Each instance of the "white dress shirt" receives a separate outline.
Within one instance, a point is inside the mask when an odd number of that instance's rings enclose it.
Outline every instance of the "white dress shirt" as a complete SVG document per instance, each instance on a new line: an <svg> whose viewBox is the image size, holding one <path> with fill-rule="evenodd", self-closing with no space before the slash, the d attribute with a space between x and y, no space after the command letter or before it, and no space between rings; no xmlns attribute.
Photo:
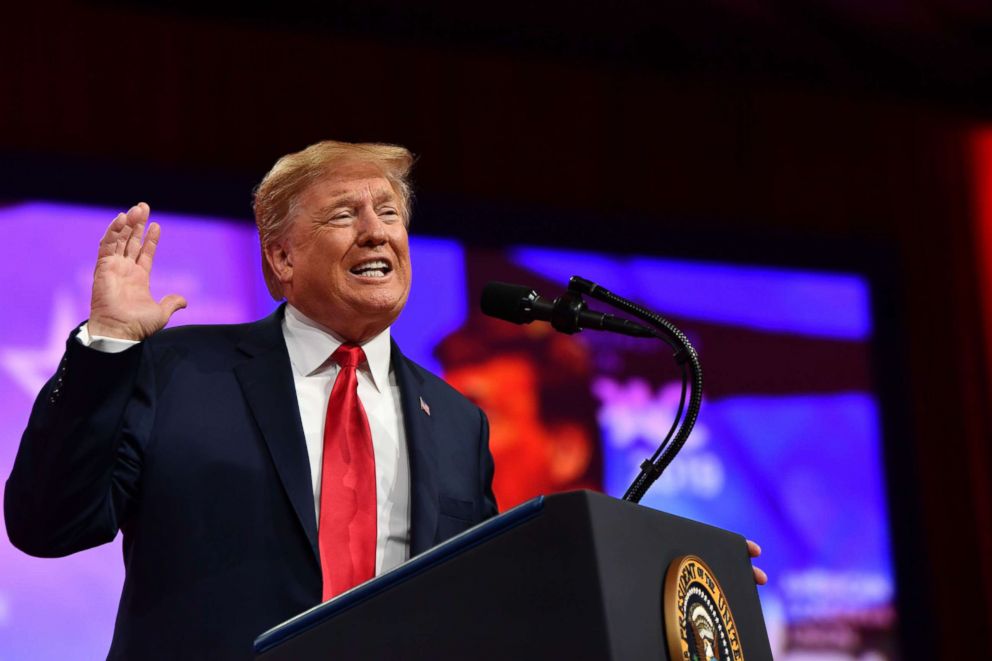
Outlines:
<svg viewBox="0 0 992 661"><path fill-rule="evenodd" d="M381 573L404 562L409 556L410 500L410 472L405 432L402 422L401 400L396 377L390 368L391 348L389 328L362 345L367 361L358 367L358 394L369 420L375 458L377 517L376 574ZM324 428L328 401L334 381L340 369L331 356L343 342L329 330L322 327L288 304L282 326L290 358L310 463L315 511L319 522L320 492Z"/></svg>
<svg viewBox="0 0 992 661"><path fill-rule="evenodd" d="M399 388L391 364L390 332L388 328L362 345L367 361L358 367L358 395L367 415L371 431L375 461L377 514L376 575L396 567L409 557L410 533L410 470ZM287 305L282 327L291 364L310 466L315 512L319 523L320 493L325 417L330 393L340 368L330 355L344 342L328 329L309 319L291 305ZM85 324L76 337L82 344L107 353L123 351L137 342L90 335Z"/></svg>

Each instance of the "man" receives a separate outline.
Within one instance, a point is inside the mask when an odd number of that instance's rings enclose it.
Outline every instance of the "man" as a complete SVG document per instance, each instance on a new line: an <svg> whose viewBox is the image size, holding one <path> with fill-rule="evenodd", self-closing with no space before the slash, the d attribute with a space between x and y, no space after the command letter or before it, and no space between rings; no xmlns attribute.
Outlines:
<svg viewBox="0 0 992 661"><path fill-rule="evenodd" d="M126 575L109 659L250 659L253 639L264 630L387 569L496 513L491 487L493 472L486 415L445 383L403 357L388 331L407 300L412 275L408 247L410 153L401 147L327 141L280 159L256 190L255 203L266 281L274 297L288 301L269 317L251 324L163 329L173 313L187 305L179 294L153 301L148 281L161 231L142 202L114 219L101 241L94 277L89 320L71 335L58 371L37 398L5 491L5 519L12 543L34 556L61 556L110 541L122 530Z"/></svg>

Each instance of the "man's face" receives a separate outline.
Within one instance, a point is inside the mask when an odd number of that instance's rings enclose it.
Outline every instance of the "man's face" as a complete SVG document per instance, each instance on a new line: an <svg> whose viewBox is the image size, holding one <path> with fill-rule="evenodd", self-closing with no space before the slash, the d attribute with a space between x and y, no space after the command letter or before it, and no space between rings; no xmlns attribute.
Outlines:
<svg viewBox="0 0 992 661"><path fill-rule="evenodd" d="M406 302L411 284L411 269L407 233L401 199L390 183L375 166L367 164L347 164L335 168L312 184L300 195L291 228L286 236L267 250L270 263L282 282L287 300L313 320L333 330L347 340L359 342L378 334L396 319Z"/></svg>

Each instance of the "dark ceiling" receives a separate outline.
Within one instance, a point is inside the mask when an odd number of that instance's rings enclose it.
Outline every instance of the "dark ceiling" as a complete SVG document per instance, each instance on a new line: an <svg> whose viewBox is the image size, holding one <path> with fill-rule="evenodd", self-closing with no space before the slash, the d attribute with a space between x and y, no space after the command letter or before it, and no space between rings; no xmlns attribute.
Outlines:
<svg viewBox="0 0 992 661"><path fill-rule="evenodd" d="M199 2L192 0L145 0L136 4L149 11L211 19L237 20L279 28L359 37L417 45L477 51L548 55L610 66L647 69L675 75L741 82L789 83L934 102L985 115L992 113L992 1L968 0L697 0L689 3L672 0L617 0L607 3L524 0L505 0L499 3L446 0L340 0L336 3L293 0L257 6L241 2ZM136 2L97 2L133 9Z"/></svg>

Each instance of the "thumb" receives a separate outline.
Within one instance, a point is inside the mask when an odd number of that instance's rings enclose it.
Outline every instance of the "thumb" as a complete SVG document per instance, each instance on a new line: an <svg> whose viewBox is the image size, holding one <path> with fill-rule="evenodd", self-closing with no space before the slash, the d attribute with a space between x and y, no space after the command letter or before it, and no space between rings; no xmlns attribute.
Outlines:
<svg viewBox="0 0 992 661"><path fill-rule="evenodd" d="M164 311L169 319L176 311L187 307L187 302L185 298L177 294L169 294L162 298L159 303L160 308Z"/></svg>

